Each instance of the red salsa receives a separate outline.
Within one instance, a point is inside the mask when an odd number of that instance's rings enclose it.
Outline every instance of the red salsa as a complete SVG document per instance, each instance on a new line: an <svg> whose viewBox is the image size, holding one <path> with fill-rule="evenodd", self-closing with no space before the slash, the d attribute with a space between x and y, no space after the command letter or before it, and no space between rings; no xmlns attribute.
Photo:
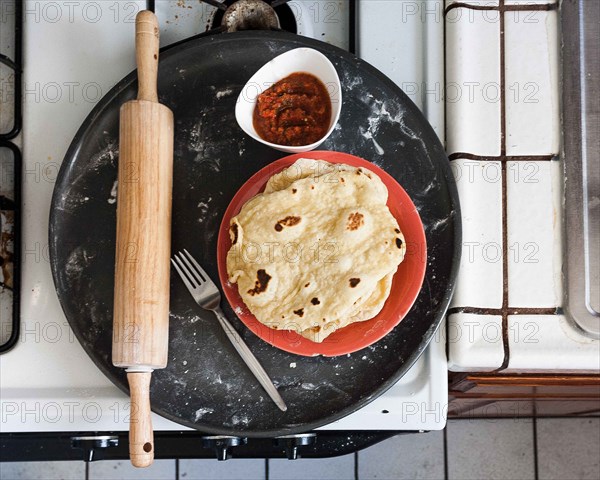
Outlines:
<svg viewBox="0 0 600 480"><path fill-rule="evenodd" d="M314 75L302 72L296 72L279 81L259 95L253 115L253 125L260 137L269 142L289 146L299 146L306 145L316 142L324 136L329 128L331 117L331 101L325 85Z"/></svg>

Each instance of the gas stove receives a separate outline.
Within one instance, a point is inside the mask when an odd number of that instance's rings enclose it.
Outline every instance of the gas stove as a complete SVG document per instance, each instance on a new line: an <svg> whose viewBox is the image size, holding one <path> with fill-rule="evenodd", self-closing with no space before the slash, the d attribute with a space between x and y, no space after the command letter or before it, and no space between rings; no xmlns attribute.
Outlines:
<svg viewBox="0 0 600 480"><path fill-rule="evenodd" d="M23 25L23 92L19 99L18 75L11 74L12 85L3 78L3 113L5 100L23 103L23 132L2 136L2 172L1 181L3 228L16 239L6 262L14 265L12 285L3 282L0 340L13 348L0 356L1 422L3 434L25 434L56 445L73 445L93 456L94 448L114 446L128 428L129 399L101 373L76 340L59 305L50 271L47 240L50 198L61 161L79 126L103 95L134 68L132 33L136 13L143 8L154 9L161 25L161 47L198 35L223 34L228 29L257 28L253 19L238 22L243 10L255 8L250 0L231 7L232 1L199 1L47 2L28 0L19 7L19 2L2 2L2 54L19 61L20 46L7 37L5 25ZM440 85L443 81L443 41L442 0L408 2L368 0L345 1L275 0L271 3L277 16L265 28L278 28L326 42L354 53L381 70L409 94L442 138L444 130L444 104L441 98L433 101L424 85ZM447 404L447 367L444 332L440 331L410 371L384 395L347 417L304 436L278 440L292 459L297 446L313 444L314 433L324 446L338 438L337 447L327 451L339 453L341 443L358 448L392 433L443 429L445 425ZM238 457L276 455L259 439L209 439L208 452L216 448L218 455L227 457L233 449ZM166 443L176 438L171 432L196 433L156 415L152 418L157 435L157 454L173 450ZM22 202L19 196L19 161L22 150ZM328 454L313 447L306 452L315 456ZM72 452L63 454L63 458L76 458ZM18 121L19 108L11 109ZM2 118L1 126L12 124ZM203 456L189 451L186 456Z"/></svg>

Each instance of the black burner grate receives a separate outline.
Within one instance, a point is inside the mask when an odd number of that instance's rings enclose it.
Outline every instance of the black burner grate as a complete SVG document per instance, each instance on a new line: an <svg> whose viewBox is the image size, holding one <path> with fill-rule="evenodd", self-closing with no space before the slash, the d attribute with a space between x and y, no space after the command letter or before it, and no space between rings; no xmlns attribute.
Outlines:
<svg viewBox="0 0 600 480"><path fill-rule="evenodd" d="M8 17L14 14L13 37L13 55L0 53L0 64L11 72L10 80L3 78L1 103L4 111L12 112L12 123L7 126L5 131L0 131L1 171L0 184L2 188L0 195L0 261L2 272L2 281L0 288L4 292L13 292L10 296L3 297L2 301L12 301L10 322L1 322L0 339L4 340L0 347L0 354L10 350L16 343L19 336L20 314L19 305L20 283L21 177L21 150L14 140L20 133L22 125L22 23L23 3L17 0L14 4L14 12L7 8L3 8L1 22L5 28L10 22ZM2 311L10 310L2 306Z"/></svg>

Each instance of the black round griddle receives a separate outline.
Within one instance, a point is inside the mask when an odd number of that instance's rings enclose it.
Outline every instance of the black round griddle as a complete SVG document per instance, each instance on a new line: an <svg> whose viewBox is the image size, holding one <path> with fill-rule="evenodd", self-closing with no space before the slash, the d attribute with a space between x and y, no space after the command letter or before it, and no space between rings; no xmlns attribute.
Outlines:
<svg viewBox="0 0 600 480"><path fill-rule="evenodd" d="M261 31L225 34L188 41L165 51L161 56L158 88L161 101L175 112L175 138L172 240L173 252L187 247L214 279L218 279L216 261L217 231L225 209L239 187L260 168L285 155L248 138L234 121L234 104L243 85L259 67L282 52L305 45L323 52L336 66L343 86L343 105L338 127L320 149L347 152L372 161L396 178L415 202L425 226L428 249L427 272L421 293L409 314L390 334L375 344L354 354L332 358L295 356L272 347L247 330L224 300L224 311L275 382L288 406L288 412L280 412L244 365L211 313L199 309L175 273L171 279L169 362L167 368L154 372L151 393L153 411L178 423L210 433L263 437L307 431L346 416L377 397L400 379L421 354L444 317L454 285L460 254L460 214L456 187L443 149L431 126L405 94L379 71L347 52L321 42L286 33ZM116 210L115 199L118 153L118 118L120 105L136 96L135 71L112 89L90 114L75 137L62 164L52 200L49 235L52 272L61 305L76 336L98 367L122 390L128 391L124 371L111 365L111 345Z"/></svg>

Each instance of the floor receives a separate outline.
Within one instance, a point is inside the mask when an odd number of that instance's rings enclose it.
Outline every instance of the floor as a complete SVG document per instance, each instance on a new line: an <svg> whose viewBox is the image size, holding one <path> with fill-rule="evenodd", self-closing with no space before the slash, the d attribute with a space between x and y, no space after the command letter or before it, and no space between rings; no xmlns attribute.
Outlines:
<svg viewBox="0 0 600 480"><path fill-rule="evenodd" d="M354 454L330 459L289 461L285 460L231 460L224 462L208 460L160 460L147 470L136 470L125 461L104 461L86 465L82 462L0 463L0 480L7 480L102 480L164 480L198 480L202 479L237 480L371 480L430 479L434 480L503 479L527 480L531 479L600 480L600 418L471 420L450 420L445 431L394 437L384 442Z"/></svg>

